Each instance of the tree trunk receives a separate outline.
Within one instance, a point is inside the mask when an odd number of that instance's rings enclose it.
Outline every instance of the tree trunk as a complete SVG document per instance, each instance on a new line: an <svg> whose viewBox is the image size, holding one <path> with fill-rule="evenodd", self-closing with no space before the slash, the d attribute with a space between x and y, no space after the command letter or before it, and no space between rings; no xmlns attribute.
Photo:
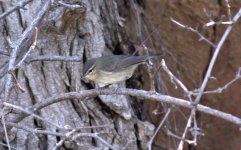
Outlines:
<svg viewBox="0 0 241 150"><path fill-rule="evenodd" d="M12 78L11 82L14 86L10 87L10 94L6 101L13 104L23 107L27 107L40 102L51 96L73 91L80 91L86 89L91 86L95 87L93 83L82 82L81 78L83 62L87 59L103 55L111 54L117 44L122 42L123 20L120 16L118 11L118 7L122 7L115 1L95 0L83 0L82 2L76 1L65 1L64 4L80 6L79 8L71 8L56 2L50 3L39 24L37 24L38 32L37 46L30 52L31 58L36 58L40 55L47 56L51 55L66 56L78 56L81 61L79 62L54 61L32 61L29 63L24 62L20 67L13 72L16 76L18 82L25 92L21 92ZM66 128L70 127L75 128L80 127L108 125L108 127L88 129L83 128L79 131L82 133L96 133L107 142L119 149L138 149L138 138L136 132L138 124L149 126L153 129L152 125L131 119L133 115L129 102L130 97L113 95L114 96L101 96L96 99L91 98L87 99L73 99L54 104L42 109L35 113L50 122ZM11 54L15 45L13 44L18 44L23 32L29 28L34 20L49 2L50 1L34 1L29 3L22 9L17 10L1 20L1 49ZM20 149L53 149L62 138L51 135L34 134L14 127L9 133L10 146ZM66 140L62 146L64 149L109 149L109 147L98 140L90 137L84 137L71 141ZM29 117L20 122L20 125L30 128L37 129L44 129L55 132L61 132L59 129L52 125L33 117ZM20 43L22 48L19 51L14 66L22 59L24 55L29 49L34 40L34 30L31 30L24 42ZM1 1L1 6L2 12L11 9L16 3ZM1 65L5 65L5 69L0 70L6 74L6 65L8 68L8 57L1 55ZM6 85L11 75L6 75L1 80L2 85ZM6 91L8 87L1 87L2 97L6 97ZM10 39L13 45L6 41ZM4 117L8 118L11 114Z"/></svg>
<svg viewBox="0 0 241 150"><path fill-rule="evenodd" d="M191 111L174 106L147 100L141 101L142 97L132 97L124 95L101 95L97 97L73 98L67 98L43 108L33 109L36 104L40 104L65 93L76 92L80 93L87 89L100 88L100 85L88 80L82 80L82 73L83 65L88 59L104 55L119 54L147 55L165 50L168 56L165 60L172 73L186 86L190 93L196 93L202 83L216 47L203 40L199 41L199 35L173 22L171 18L195 29L214 44L218 43L224 31L228 25L219 22L228 20L228 1L179 1L171 0L165 1L121 0L33 0L12 1L2 0L0 4L0 110L1 117L0 130L0 149L14 148L19 150L32 149L36 150L57 149L89 150L96 149L123 149L128 150L147 149L148 142L152 142L153 149L177 149L179 143ZM236 125L197 112L185 138L193 140L193 130L202 128L206 136L198 138L198 146L187 141L183 149L213 149L222 150L239 148L241 136ZM149 67L141 66L129 81L118 84L110 85L114 87L125 87L137 89L154 90L159 93L163 93L180 98L187 99L187 93L163 71L159 71L161 59L154 59ZM205 90L215 89L221 87L234 79L241 62L240 43L240 24L236 23L222 50L215 64L212 75ZM218 109L235 115L240 117L240 81L236 81L220 93L203 95L201 102ZM158 134L154 141L150 141L155 129L159 124L163 116L168 110L172 108L172 113L165 122L165 128L158 129ZM239 10L240 2L230 1L231 16ZM212 20L218 23L212 26L201 28ZM195 122L199 120L198 128L194 128ZM208 11L203 13L203 7ZM155 94L152 90L151 94Z"/></svg>

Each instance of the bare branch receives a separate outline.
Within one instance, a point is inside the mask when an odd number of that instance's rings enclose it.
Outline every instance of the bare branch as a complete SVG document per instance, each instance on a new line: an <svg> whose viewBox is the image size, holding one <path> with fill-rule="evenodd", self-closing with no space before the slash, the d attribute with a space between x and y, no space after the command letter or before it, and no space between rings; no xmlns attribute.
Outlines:
<svg viewBox="0 0 241 150"><path fill-rule="evenodd" d="M94 126L85 126L73 128L69 128L72 130L76 130L77 131L83 129L88 129L101 128L105 128L110 127L108 128L113 128L113 126L111 125L98 125Z"/></svg>
<svg viewBox="0 0 241 150"><path fill-rule="evenodd" d="M221 93L234 83L241 78L241 67L240 67L237 72L235 78L233 79L227 83L222 87L220 87L214 90L209 91L205 91L204 90L203 95L206 94L217 93ZM199 90L197 90L193 92L192 91L191 95L198 95L199 94Z"/></svg>
<svg viewBox="0 0 241 150"><path fill-rule="evenodd" d="M12 46L14 47L10 56L8 67L8 71L12 71L16 62L16 59L19 53L19 52L23 46L25 42L29 37L32 33L33 29L37 26L43 17L46 12L47 12L49 5L51 1L52 0L46 0L42 7L42 8L38 13L34 20L32 22L20 37ZM12 76L10 75L8 75L6 79L5 90L5 94L4 92L5 97L5 101L8 101L9 97L10 91L12 80Z"/></svg>
<svg viewBox="0 0 241 150"><path fill-rule="evenodd" d="M73 130L65 134L65 137L64 137L57 143L56 144L53 148L52 150L56 150L63 144L66 139L73 135L76 131L77 130Z"/></svg>
<svg viewBox="0 0 241 150"><path fill-rule="evenodd" d="M33 0L29 0L25 1L27 0L23 0L19 2L18 3L15 7L14 7L7 11L1 14L0 15L0 20L7 16L13 12L19 9L24 8L24 6L31 2Z"/></svg>
<svg viewBox="0 0 241 150"><path fill-rule="evenodd" d="M195 116L195 109L192 109L191 114L189 117L188 122L187 120L187 124L184 131L181 139L185 139L187 133L189 128L191 127L192 120ZM178 146L178 150L183 150L184 140L181 140Z"/></svg>
<svg viewBox="0 0 241 150"><path fill-rule="evenodd" d="M219 53L222 46L227 37L231 30L233 26L233 24L237 22L241 15L241 8L239 11L235 16L231 22L231 17L230 6L228 2L228 0L226 0L227 5L228 9L228 13L229 21L224 22L224 21L215 22L211 19L211 15L206 12L208 11L204 10L210 20L211 21L204 26L208 26L222 24L229 24L229 26L224 33L220 41L217 46L213 44L208 40L201 35L198 31L190 27L184 25L178 22L173 19L171 19L173 22L181 27L191 31L198 34L198 35L208 43L215 47L215 51L211 60L207 71L201 86L199 90L196 98L194 104L197 105L200 101L201 98L204 93L204 90L211 75L212 69ZM197 126L197 124L195 116L195 108L196 107L192 108L192 111L188 121L184 132L182 136L182 139L184 139L186 134L188 130L187 129L191 127L192 119L194 125L192 133L194 137L194 139L192 142L192 144L196 145L197 143L197 136L200 134L199 129ZM217 89L216 91L211 91L214 92L220 92L226 88L237 80L238 80L240 75L238 74L235 79L234 79L228 83L222 88ZM184 141L182 140L181 140L178 147L178 150L182 150L183 148ZM194 93L190 92L189 93L189 98L191 97L190 95ZM212 92L207 92L210 93Z"/></svg>
<svg viewBox="0 0 241 150"><path fill-rule="evenodd" d="M219 53L220 53L221 48L225 41L227 37L231 31L233 27L233 25L229 25L225 32L224 33L222 37L215 50L214 49L214 53L208 68L203 81L198 95L197 96L195 100L195 104L198 104L199 103L202 96L205 88L211 75L213 67L215 63ZM233 20L232 21L234 25L240 17L241 15L241 9L239 9L238 13L234 16Z"/></svg>
<svg viewBox="0 0 241 150"><path fill-rule="evenodd" d="M233 21L230 19L232 19L231 12L231 7L229 3L229 0L225 0L227 7L227 12L229 21Z"/></svg>
<svg viewBox="0 0 241 150"><path fill-rule="evenodd" d="M72 10L77 9L83 9L83 13L85 11L85 7L83 5L75 4L68 4L65 2L61 0L62 1L58 1L58 4L61 6L68 8Z"/></svg>
<svg viewBox="0 0 241 150"><path fill-rule="evenodd" d="M221 19L219 21L215 21L211 18L211 14L206 11L208 10L204 9L204 13L205 13L209 20L210 21L203 26L206 27L217 25L232 25L233 23L231 19L231 15L230 6L228 2L228 0L225 0L227 4L228 9L227 12L228 17L228 21L223 21L224 16L221 16Z"/></svg>
<svg viewBox="0 0 241 150"><path fill-rule="evenodd" d="M50 0L46 0L43 6L42 7L42 8L38 13L34 20L32 22L20 37L14 44L14 48L11 54L9 62L9 69L10 71L13 67L15 63L17 55L20 50L22 46L26 40L32 33L35 27L39 24L41 19L42 19L44 15L47 11L50 3L52 1Z"/></svg>
<svg viewBox="0 0 241 150"><path fill-rule="evenodd" d="M46 130L42 130L29 128L25 126L22 126L18 124L10 122L6 122L6 125L20 129L24 130L33 134L43 134L56 136L61 137L65 137L65 134L61 133L54 132Z"/></svg>
<svg viewBox="0 0 241 150"><path fill-rule="evenodd" d="M183 139L181 139L183 138L176 135L169 130L167 130L167 135L171 136L175 138L183 141L189 143L187 144L192 144L195 142L193 140Z"/></svg>
<svg viewBox="0 0 241 150"><path fill-rule="evenodd" d="M2 113L1 117L2 119L1 120L3 127L6 141L7 142L8 150L11 150L11 147L9 141L8 133L6 128L5 117L5 111L4 113L5 108L4 106L1 112Z"/></svg>
<svg viewBox="0 0 241 150"><path fill-rule="evenodd" d="M15 123L9 122L5 123L9 126L15 127L16 128L21 129L34 134L43 134L56 136L65 138L60 141L62 141L61 144L62 146L62 144L66 139L70 138L73 134L75 134L77 130L73 130L69 132L65 133L60 133L46 130L42 130L34 129L23 126L20 125ZM117 150L117 149L108 143L103 139L97 135L99 133L78 133L78 134L72 137L72 138L70 139L75 140L80 137L91 137L95 138L103 143L110 148L115 149L113 150ZM60 145L60 143L58 143L53 149L53 150L57 149Z"/></svg>
<svg viewBox="0 0 241 150"><path fill-rule="evenodd" d="M69 56L53 55L28 55L26 59L24 61L25 63L29 63L37 61L57 61L72 62L81 62L83 60L81 56ZM0 51L0 54L4 55L8 57L9 57L9 56L8 52L2 51Z"/></svg>
<svg viewBox="0 0 241 150"><path fill-rule="evenodd" d="M60 126L41 117L35 114L33 113L35 112L31 112L26 109L22 108L23 107L18 106L5 102L2 103L3 106L18 110L18 111L22 111L20 112L27 114L36 118L37 119L47 123L54 126L55 127L62 130L75 130L77 131L82 129L86 129L101 128L111 127L112 129L112 126L110 125L105 125L89 126L85 126L73 128L72 127L66 128Z"/></svg>
<svg viewBox="0 0 241 150"><path fill-rule="evenodd" d="M15 67L17 68L20 67L23 62L28 56L32 50L34 50L37 44L38 33L38 29L39 28L35 27L35 36L34 41L32 45L33 46L30 46L29 50L27 52L24 56Z"/></svg>
<svg viewBox="0 0 241 150"><path fill-rule="evenodd" d="M142 97L144 101L144 99L149 99L154 101L168 103L180 106L191 109L193 108L193 106L192 102L187 101L183 99L173 97L156 93L146 91L142 90L131 89L123 88L98 88L100 89L85 90L77 92L72 92L59 94L55 96L50 97L34 105L27 108L28 111L33 112L37 111L49 105L62 101L72 99L83 99L86 97L94 97L100 95L109 95L113 94L122 95L128 95L136 97ZM197 110L205 113L214 116L218 117L235 124L237 125L241 125L241 119L237 117L227 113L217 110L211 108L203 105L198 104L197 106ZM27 116L20 115L22 116L18 119L24 119L22 118ZM16 120L19 121L21 120Z"/></svg>
<svg viewBox="0 0 241 150"><path fill-rule="evenodd" d="M58 61L73 62L78 62L82 61L82 57L78 56L67 56L51 55L30 55L29 58L26 59L27 64L28 63L36 61Z"/></svg>
<svg viewBox="0 0 241 150"><path fill-rule="evenodd" d="M148 143L148 150L152 150L152 145L153 141L155 138L157 134L160 130L163 125L168 117L171 111L171 109L169 108L166 113L164 117L158 127L155 132L151 138Z"/></svg>
<svg viewBox="0 0 241 150"><path fill-rule="evenodd" d="M170 78L173 84L174 83L175 85L175 82L182 88L186 95L187 93L188 95L188 90L184 84L176 77L172 74L172 73L168 68L166 65L165 61L166 60L162 59L161 64L161 66L166 73L167 73ZM176 88L177 88L176 84L175 87Z"/></svg>
<svg viewBox="0 0 241 150"><path fill-rule="evenodd" d="M64 128L56 124L54 124L54 123L47 120L35 114L34 113L27 110L19 106L14 105L6 102L3 102L3 105L7 107L14 108L12 109L20 110L20 111L32 116L35 117L35 118L45 122L54 126L59 129L64 129Z"/></svg>
<svg viewBox="0 0 241 150"><path fill-rule="evenodd" d="M8 145L1 142L0 141L0 145L6 146L7 148ZM17 150L17 148L11 146L12 149Z"/></svg>
<svg viewBox="0 0 241 150"><path fill-rule="evenodd" d="M98 140L105 145L114 150L118 150L118 148L116 148L111 145L99 136L98 137L98 133L78 133L77 135L73 136L72 140L73 139L74 140L80 137L90 137L94 138Z"/></svg>
<svg viewBox="0 0 241 150"><path fill-rule="evenodd" d="M216 21L212 21L205 24L206 27L217 25L221 25L219 24L224 25L231 25L234 23L231 21L222 21L214 22Z"/></svg>
<svg viewBox="0 0 241 150"><path fill-rule="evenodd" d="M0 55L10 56L9 55L9 53L8 52L4 50L0 50Z"/></svg>
<svg viewBox="0 0 241 150"><path fill-rule="evenodd" d="M184 25L177 21L172 18L170 18L172 22L183 28L195 33L200 37L200 40L203 40L209 44L213 47L215 47L217 46L201 34L198 30L194 29L191 27Z"/></svg>
<svg viewBox="0 0 241 150"><path fill-rule="evenodd" d="M25 90L20 84L17 80L17 79L14 73L12 72L9 73L11 74L18 89L23 93L25 92Z"/></svg>

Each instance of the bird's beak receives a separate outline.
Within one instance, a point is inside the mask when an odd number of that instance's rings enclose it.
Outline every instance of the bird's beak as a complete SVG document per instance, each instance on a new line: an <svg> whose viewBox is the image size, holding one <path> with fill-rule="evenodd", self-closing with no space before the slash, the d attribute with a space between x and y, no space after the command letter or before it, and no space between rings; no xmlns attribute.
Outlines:
<svg viewBox="0 0 241 150"><path fill-rule="evenodd" d="M80 80L86 79L85 78L85 76L83 75Z"/></svg>

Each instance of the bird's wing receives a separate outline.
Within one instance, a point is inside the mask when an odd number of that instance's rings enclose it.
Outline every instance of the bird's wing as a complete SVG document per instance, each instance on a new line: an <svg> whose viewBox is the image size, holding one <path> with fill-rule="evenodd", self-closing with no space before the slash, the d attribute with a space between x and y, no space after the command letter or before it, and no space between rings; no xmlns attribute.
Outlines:
<svg viewBox="0 0 241 150"><path fill-rule="evenodd" d="M110 57L109 61L114 63L111 63L111 66L107 67L109 68L104 71L112 71L114 70L119 71L129 67L133 65L136 65L142 63L146 60L146 57L144 56L133 56L129 55L131 56L125 55L119 55L119 57L118 55L116 59L119 61L110 60L112 59Z"/></svg>

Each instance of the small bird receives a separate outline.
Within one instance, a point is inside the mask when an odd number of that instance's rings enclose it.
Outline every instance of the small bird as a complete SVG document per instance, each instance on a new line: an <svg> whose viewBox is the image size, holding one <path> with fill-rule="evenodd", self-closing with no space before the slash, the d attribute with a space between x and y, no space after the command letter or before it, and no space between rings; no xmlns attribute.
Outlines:
<svg viewBox="0 0 241 150"><path fill-rule="evenodd" d="M86 78L95 82L96 83L100 83L105 84L107 85L121 82L126 80L130 78L133 74L136 69L140 64L144 63L149 59L147 58L151 58L162 55L164 54L156 54L158 55L146 56L142 56L122 55L108 55L90 59L84 64L83 71L83 78Z"/></svg>

